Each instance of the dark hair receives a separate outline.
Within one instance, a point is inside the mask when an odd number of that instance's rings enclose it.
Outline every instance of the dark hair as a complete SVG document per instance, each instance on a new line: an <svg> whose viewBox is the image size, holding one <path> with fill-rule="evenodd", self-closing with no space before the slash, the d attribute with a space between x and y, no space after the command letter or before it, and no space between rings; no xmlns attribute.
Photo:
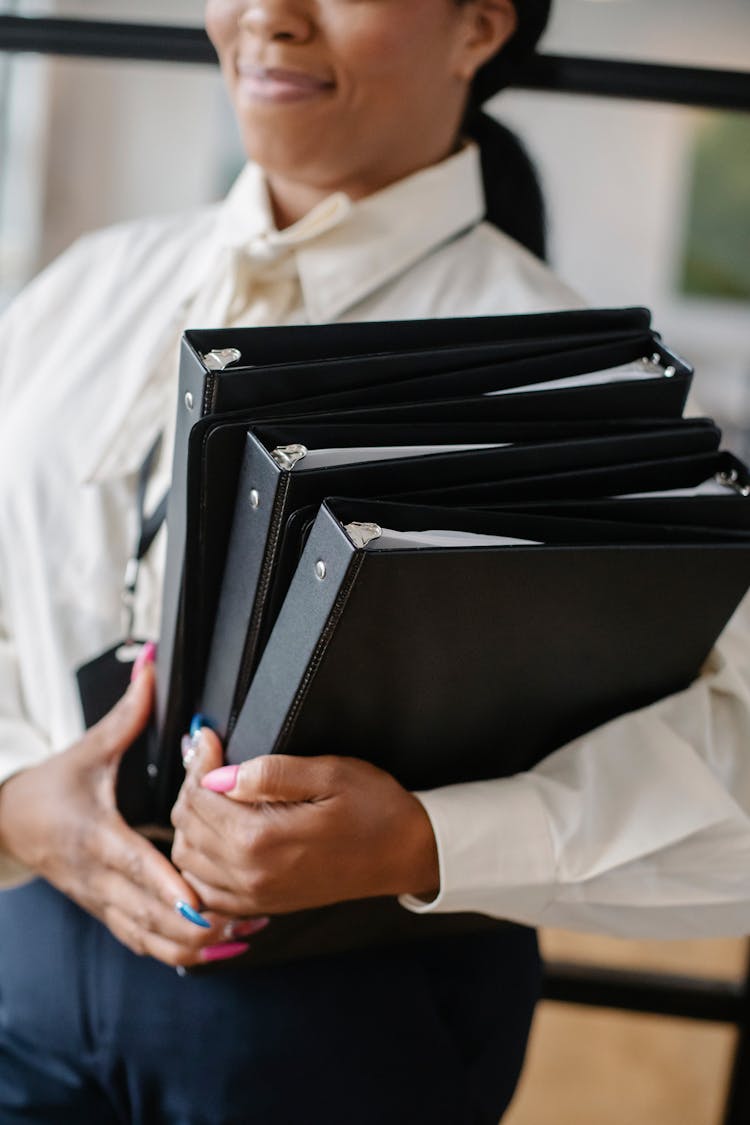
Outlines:
<svg viewBox="0 0 750 1125"><path fill-rule="evenodd" d="M472 87L469 106L463 124L463 133L476 141L480 148L487 220L525 246L540 259L546 259L546 213L542 189L533 163L521 142L513 132L481 109L483 102L512 82L518 64L532 54L549 18L551 0L515 0L519 23L516 33L506 46L476 74Z"/></svg>
<svg viewBox="0 0 750 1125"><path fill-rule="evenodd" d="M546 260L546 212L542 188L534 165L519 139L511 130L480 110L473 110L464 121L464 133L476 141L480 147L482 174L486 206L486 220L514 238L542 260Z"/></svg>

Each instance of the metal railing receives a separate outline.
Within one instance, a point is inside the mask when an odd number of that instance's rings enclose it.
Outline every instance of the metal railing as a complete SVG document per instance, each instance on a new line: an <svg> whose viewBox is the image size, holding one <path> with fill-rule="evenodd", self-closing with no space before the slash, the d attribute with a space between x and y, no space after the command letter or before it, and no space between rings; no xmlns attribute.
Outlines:
<svg viewBox="0 0 750 1125"><path fill-rule="evenodd" d="M652 101L725 110L750 111L750 73L716 69L663 65L638 62L541 54L530 59L515 75L513 85L519 88ZM71 56L203 64L216 63L215 52L203 28L7 15L0 17L0 51L37 52Z"/></svg>

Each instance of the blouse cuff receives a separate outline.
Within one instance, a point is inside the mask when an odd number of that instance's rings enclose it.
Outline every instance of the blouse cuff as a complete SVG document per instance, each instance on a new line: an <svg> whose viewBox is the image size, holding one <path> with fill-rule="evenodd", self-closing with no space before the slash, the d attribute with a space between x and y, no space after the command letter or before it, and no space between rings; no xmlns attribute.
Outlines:
<svg viewBox="0 0 750 1125"><path fill-rule="evenodd" d="M440 890L429 903L409 894L399 897L400 904L414 913L472 911L531 922L541 914L549 901L554 880L555 860L547 813L538 792L525 774L509 778L451 786L415 794L427 812L435 835L439 862Z"/></svg>

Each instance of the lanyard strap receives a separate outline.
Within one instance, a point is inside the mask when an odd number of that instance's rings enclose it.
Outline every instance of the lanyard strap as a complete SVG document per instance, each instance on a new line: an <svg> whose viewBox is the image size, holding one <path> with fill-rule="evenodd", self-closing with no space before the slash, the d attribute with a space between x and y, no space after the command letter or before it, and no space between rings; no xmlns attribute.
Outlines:
<svg viewBox="0 0 750 1125"><path fill-rule="evenodd" d="M162 436L160 433L149 451L138 473L136 500L137 521L137 535L134 552L128 560L125 572L122 599L124 618L125 644L132 644L135 615L135 595L141 562L148 552L156 537L166 517L168 492L163 496L155 509L150 515L146 515L145 508L146 493L150 477L162 443Z"/></svg>

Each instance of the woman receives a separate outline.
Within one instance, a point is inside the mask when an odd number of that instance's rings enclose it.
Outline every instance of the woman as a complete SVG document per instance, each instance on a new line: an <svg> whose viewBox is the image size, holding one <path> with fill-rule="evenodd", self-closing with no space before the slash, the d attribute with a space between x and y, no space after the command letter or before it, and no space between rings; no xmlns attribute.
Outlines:
<svg viewBox="0 0 750 1125"><path fill-rule="evenodd" d="M735 932L748 925L748 814L731 798L750 710L745 682L720 655L690 691L581 739L528 776L412 796L381 772L342 756L221 772L221 748L207 731L188 745L189 770L175 813L174 865L118 818L113 799L116 765L151 713L153 673L147 648L126 698L96 728L84 735L73 671L119 639L121 577L134 537L136 470L174 412L176 343L185 326L492 314L569 307L577 299L516 241L486 223L476 147L460 139L467 102L535 41L548 15L544 0L325 0L209 0L206 13L251 163L221 209L108 231L82 240L17 301L0 326L3 486L0 502L2 609L0 847L4 877L23 883L0 896L0 1118L4 1121L182 1123L496 1122L510 1099L519 1071L539 978L534 932L517 925L487 936L253 970L231 966L271 913L371 894L398 894L411 910L474 909L532 925L542 918L617 932ZM157 637L163 538L145 559L138 585L137 632ZM705 889L706 856L717 841L732 846L724 884ZM148 486L153 501L169 481L169 440ZM219 975L180 977L172 969L224 959Z"/></svg>

